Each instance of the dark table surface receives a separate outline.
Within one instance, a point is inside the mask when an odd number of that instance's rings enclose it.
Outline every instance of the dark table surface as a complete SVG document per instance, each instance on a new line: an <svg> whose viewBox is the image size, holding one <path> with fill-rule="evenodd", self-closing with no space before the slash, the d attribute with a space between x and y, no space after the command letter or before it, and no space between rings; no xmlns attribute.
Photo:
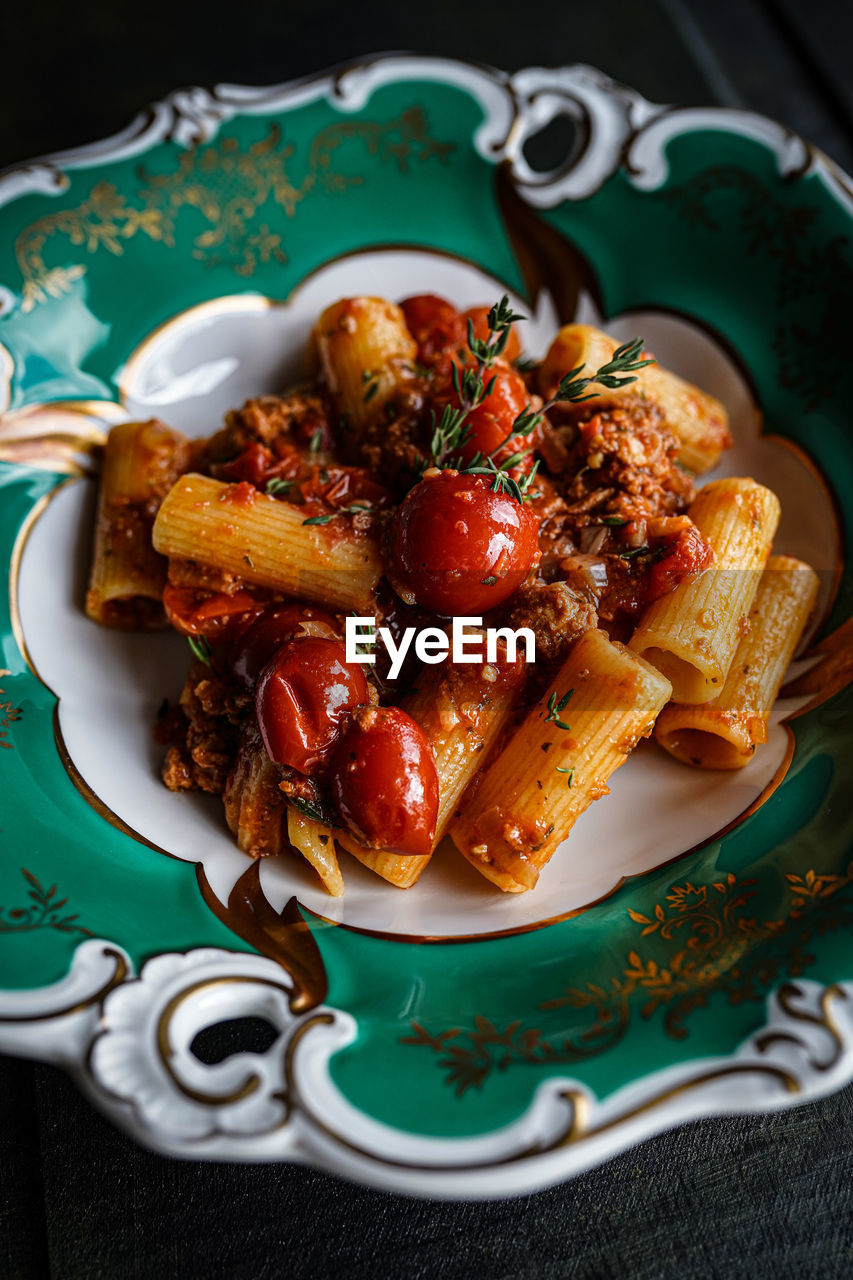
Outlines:
<svg viewBox="0 0 853 1280"><path fill-rule="evenodd" d="M459 1204L409 1200L359 1188L299 1167L183 1164L141 1150L94 1112L62 1074L49 1067L0 1057L0 1280L162 1277L389 1277L678 1277L847 1277L853 1275L853 1089L781 1115L703 1121L648 1141L566 1185L522 1199L488 1204ZM341 4L311 0L243 5L156 0L134 7L94 0L1 7L0 166L92 140L119 129L145 103L187 83L274 83L378 50L403 49L473 59L508 68L590 62L657 101L744 107L778 118L853 170L853 2L844 0L531 0L516 5L436 1L411 9L400 3Z"/></svg>

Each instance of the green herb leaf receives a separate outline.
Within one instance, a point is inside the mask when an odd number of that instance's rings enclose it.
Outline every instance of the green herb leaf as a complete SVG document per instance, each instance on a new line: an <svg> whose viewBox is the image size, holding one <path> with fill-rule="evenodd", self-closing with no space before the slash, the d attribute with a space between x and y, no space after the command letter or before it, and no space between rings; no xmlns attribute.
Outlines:
<svg viewBox="0 0 853 1280"><path fill-rule="evenodd" d="M572 696L575 690L571 689L558 701L556 692L552 692L549 698L547 706L547 713L545 717L545 723L552 722L556 724L560 729L569 731L571 726L563 721L559 718L560 714L563 710Z"/></svg>
<svg viewBox="0 0 853 1280"><path fill-rule="evenodd" d="M326 824L326 818L319 808L301 797L295 796L289 796L288 801L296 810L312 820Z"/></svg>
<svg viewBox="0 0 853 1280"><path fill-rule="evenodd" d="M319 525L325 525L333 519L339 516L350 515L370 510L369 504L365 503L354 503L349 506L341 508L336 511L307 518L302 521L302 526Z"/></svg>
<svg viewBox="0 0 853 1280"><path fill-rule="evenodd" d="M279 477L274 477L266 483L265 490L266 494L273 496L277 496L282 493L287 492L294 484L294 480L284 480Z"/></svg>
<svg viewBox="0 0 853 1280"><path fill-rule="evenodd" d="M212 652L207 641L204 637L188 636L187 641L190 649L196 659L210 667Z"/></svg>

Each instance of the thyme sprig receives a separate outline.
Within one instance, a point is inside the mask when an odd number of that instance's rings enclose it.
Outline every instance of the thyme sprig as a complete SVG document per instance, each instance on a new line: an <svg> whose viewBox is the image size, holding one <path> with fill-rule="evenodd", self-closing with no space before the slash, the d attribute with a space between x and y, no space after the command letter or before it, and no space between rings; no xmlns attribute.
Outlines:
<svg viewBox="0 0 853 1280"><path fill-rule="evenodd" d="M574 691L572 687L563 697L558 700L556 691L551 693L547 706L547 713L545 717L545 723L552 722L556 724L558 728L566 731L570 730L571 726L560 719L560 715L572 696Z"/></svg>
<svg viewBox="0 0 853 1280"><path fill-rule="evenodd" d="M354 503L348 506L343 507L329 513L314 516L307 518L302 521L303 526L318 525L324 525L338 516L362 513L370 510L369 504L365 503Z"/></svg>
<svg viewBox="0 0 853 1280"><path fill-rule="evenodd" d="M187 639L189 647L196 659L209 667L211 664L212 651L209 644L205 637L188 636Z"/></svg>
<svg viewBox="0 0 853 1280"><path fill-rule="evenodd" d="M288 801L296 810L308 818L325 825L328 824L328 820L321 810L309 801L299 796L289 796Z"/></svg>
<svg viewBox="0 0 853 1280"><path fill-rule="evenodd" d="M487 319L490 338L483 339L476 338L472 321L468 321L468 346L474 358L474 366L460 369L454 361L451 367L453 386L459 401L459 407L445 406L437 425L433 417L433 429L430 447L433 465L440 468L452 467L454 458L467 441L471 428L465 424L469 414L490 395L495 386L496 376L487 379L487 373L506 348L513 322L525 318L512 312L508 296L504 295L490 310Z"/></svg>
<svg viewBox="0 0 853 1280"><path fill-rule="evenodd" d="M619 346L609 360L588 376L582 376L586 365L575 367L561 379L552 397L536 410L529 403L515 419L505 439L486 456L479 452L466 466L460 466L459 454L472 435L468 416L492 393L497 375L487 376L494 363L504 353L514 321L526 318L512 312L508 295L490 309L487 320L489 336L486 340L476 338L472 321L468 321L468 346L474 358L474 365L461 368L454 362L450 373L460 407L445 406L437 423L433 414L430 450L433 466L444 469L454 467L467 475L492 476L492 491L506 493L519 502L525 501L536 466L526 478L518 480L508 475L531 451L531 447L517 449L499 463L495 458L513 439L529 437L544 420L547 411L560 402L577 402L593 398L595 394L586 391L593 382L612 390L636 381L636 372L654 361L649 357L643 357L644 341L638 337Z"/></svg>

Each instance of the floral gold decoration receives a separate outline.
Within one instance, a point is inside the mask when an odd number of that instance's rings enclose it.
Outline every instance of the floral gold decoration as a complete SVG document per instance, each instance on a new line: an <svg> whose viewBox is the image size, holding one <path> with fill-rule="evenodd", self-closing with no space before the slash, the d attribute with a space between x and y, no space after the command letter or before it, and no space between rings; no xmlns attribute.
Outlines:
<svg viewBox="0 0 853 1280"><path fill-rule="evenodd" d="M11 726L21 719L22 708L13 706L10 700L0 702L0 749L4 748L10 750L14 749L13 744L9 739L8 731ZM11 674L9 670L3 668L0 672L0 679ZM4 689L0 685L0 695L4 694Z"/></svg>
<svg viewBox="0 0 853 1280"><path fill-rule="evenodd" d="M401 1038L401 1043L428 1048L437 1056L447 1084L460 1096L473 1087L480 1089L493 1071L502 1072L512 1067L569 1064L598 1055L623 1039L636 1015L646 1022L663 1009L662 1028L674 1040L687 1038L685 1020L715 994L724 994L731 1005L765 1000L767 985L783 973L798 977L815 959L805 949L812 935L853 924L853 861L842 875L814 872L785 874L789 909L785 918L758 920L747 913L747 903L758 894L757 879L738 880L732 873L709 884L673 883L663 904L656 904L648 916L628 906L627 913L645 938L655 935L666 947L660 959L629 950L623 972L582 987L571 987L538 1007L543 1012L566 1007L591 1016L582 1028L566 1036L546 1037L538 1027L524 1027L519 1019L500 1029L490 1020L476 1015L473 1028L452 1028L435 1035L413 1020L413 1035ZM792 930L786 921L803 923Z"/></svg>
<svg viewBox="0 0 853 1280"><path fill-rule="evenodd" d="M693 230L718 233L727 225L728 214L714 215L715 196L734 191L739 197L739 216L749 255L765 253L778 263L776 300L780 317L795 300L802 304L791 321L778 323L771 345L777 356L777 378L779 386L799 397L806 413L815 411L824 401L838 392L846 370L835 358L832 342L823 339L845 330L853 281L848 242L844 237L830 238L817 248L807 235L818 216L818 209L809 203L792 207L777 198L760 178L732 164L709 167L683 184L663 190L654 197L675 209Z"/></svg>
<svg viewBox="0 0 853 1280"><path fill-rule="evenodd" d="M304 175L298 180L290 175L296 161L295 146L284 139L280 125L272 123L265 137L244 148L235 136L223 136L210 145L194 145L181 155L172 173L153 173L141 165L135 201L129 202L110 181L99 180L79 204L47 214L26 227L15 240L15 256L23 280L22 310L27 313L40 304L69 292L86 271L85 263L47 265L45 254L48 243L60 239L87 256L105 251L119 258L127 241L141 235L168 248L175 247L177 222L187 210L209 225L193 238L192 256L211 266L225 264L242 278L251 277L261 264L288 259L280 234L269 225L278 208L291 219L299 206L314 190L337 194L365 178L336 171L333 158L351 142L358 142L382 162L391 162L404 174L412 164L435 160L444 165L456 143L436 140L430 133L425 109L415 105L387 122L342 121L319 131L309 146Z"/></svg>
<svg viewBox="0 0 853 1280"><path fill-rule="evenodd" d="M68 904L68 898L56 899L57 888L55 884L48 889L44 888L35 875L22 867L21 872L29 887L27 895L31 901L30 905L7 908L0 905L0 933L26 932L44 928L48 928L67 933L79 933L91 937L91 931L77 923L78 913L62 916L58 913Z"/></svg>

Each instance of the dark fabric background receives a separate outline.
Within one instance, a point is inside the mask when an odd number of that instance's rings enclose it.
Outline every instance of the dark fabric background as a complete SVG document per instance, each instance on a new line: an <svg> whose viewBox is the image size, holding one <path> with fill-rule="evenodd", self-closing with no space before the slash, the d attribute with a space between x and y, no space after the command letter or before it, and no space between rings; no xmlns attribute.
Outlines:
<svg viewBox="0 0 853 1280"><path fill-rule="evenodd" d="M716 1277L848 1277L853 1275L853 1090L782 1115L705 1121L658 1137L562 1187L518 1200L487 1204L444 1204L404 1199L358 1188L298 1167L183 1164L154 1156L131 1143L90 1109L66 1077L47 1067L0 1058L0 1280L114 1280L181 1277L232 1280L334 1275L348 1278L563 1277L673 1278ZM104 136L124 125L148 101L189 83L274 83L382 49L410 49L478 60L509 68L588 61L658 101L749 107L780 119L853 169L853 5L847 0L529 0L521 4L455 0L404 8L402 3L343 4L320 0L245 4L148 0L138 7L96 0L12 5L0 4L0 166Z"/></svg>

